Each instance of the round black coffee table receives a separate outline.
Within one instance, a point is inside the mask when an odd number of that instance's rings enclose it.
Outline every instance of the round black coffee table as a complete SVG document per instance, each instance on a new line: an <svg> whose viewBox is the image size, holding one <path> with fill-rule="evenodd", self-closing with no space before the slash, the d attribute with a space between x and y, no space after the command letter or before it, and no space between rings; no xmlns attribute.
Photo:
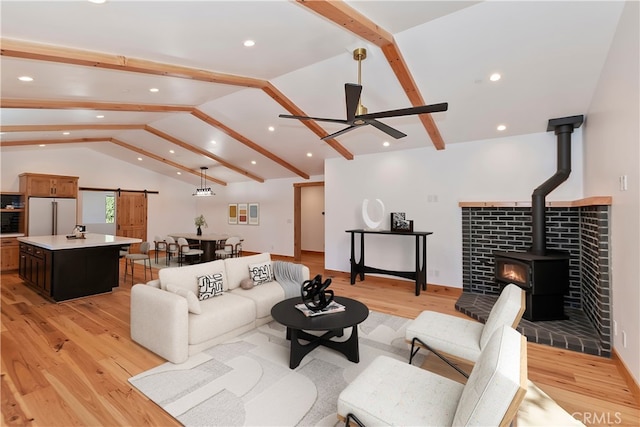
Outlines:
<svg viewBox="0 0 640 427"><path fill-rule="evenodd" d="M305 355L320 345L336 350L345 355L351 362L359 363L359 357L357 325L364 321L369 316L369 310L366 305L356 300L344 297L334 297L335 301L345 306L345 310L341 312L318 315L309 318L294 306L302 302L301 297L294 297L277 303L271 310L272 318L287 327L287 339L291 341L290 360L290 368L294 369L298 366ZM344 335L344 328L352 327L351 337L345 341L331 341L332 337L340 337ZM305 332L306 331L327 331L319 337ZM301 344L299 340L309 341L307 344Z"/></svg>

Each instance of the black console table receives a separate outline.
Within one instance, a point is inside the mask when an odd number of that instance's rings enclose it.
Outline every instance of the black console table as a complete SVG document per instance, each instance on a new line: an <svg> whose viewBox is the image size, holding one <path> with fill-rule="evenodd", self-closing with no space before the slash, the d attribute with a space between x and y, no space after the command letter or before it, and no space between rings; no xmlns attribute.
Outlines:
<svg viewBox="0 0 640 427"><path fill-rule="evenodd" d="M434 232L422 232L418 231L406 232L395 232L387 230L373 230L355 229L353 230L346 230L351 236L350 281L351 285L355 284L355 279L358 274L362 282L365 277L365 273L376 273L396 276L405 278L415 280L415 296L420 295L420 290L426 290L426 270L427 266L426 259L427 250L426 245L426 237ZM368 266L365 265L365 251L364 234L415 236L415 271L398 271L386 270ZM356 262L355 255L355 234L360 234L360 260Z"/></svg>

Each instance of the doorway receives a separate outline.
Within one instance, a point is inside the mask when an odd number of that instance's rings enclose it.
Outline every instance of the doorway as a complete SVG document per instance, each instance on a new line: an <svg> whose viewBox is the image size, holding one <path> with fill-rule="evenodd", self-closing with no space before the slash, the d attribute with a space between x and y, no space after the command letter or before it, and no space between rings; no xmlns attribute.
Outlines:
<svg viewBox="0 0 640 427"><path fill-rule="evenodd" d="M298 183L293 185L294 189L294 261L301 262L303 243L303 231L305 227L303 216L303 192L305 188L316 187L322 187L322 206L324 206L324 182ZM321 219L324 229L324 208L323 212L316 212L321 215L320 221ZM322 236L322 247L324 251L324 236Z"/></svg>

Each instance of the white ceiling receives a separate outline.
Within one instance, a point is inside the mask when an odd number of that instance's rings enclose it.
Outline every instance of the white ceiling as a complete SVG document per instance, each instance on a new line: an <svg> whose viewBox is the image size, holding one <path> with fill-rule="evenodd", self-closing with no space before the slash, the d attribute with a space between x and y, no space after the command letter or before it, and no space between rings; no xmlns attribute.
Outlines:
<svg viewBox="0 0 640 427"><path fill-rule="evenodd" d="M567 1L497 2L427 1L350 1L345 3L392 35L426 104L449 102L449 111L431 115L446 144L545 131L548 119L586 113L624 5L619 1ZM354 48L366 47L368 55L362 64L362 103L372 112L412 106L381 49L296 2L281 1L115 1L95 5L86 1L1 1L1 39L85 50L259 79L268 81L306 114L317 117L345 118L344 83L357 81L357 64L351 55ZM299 121L279 118L278 114L292 114L260 89L15 57L2 54L1 63L1 100L52 100L192 106L307 175L323 174L323 159L342 156ZM75 129L65 137L56 125L129 124L150 126L186 144L200 148L262 180L300 175L187 112L134 112L76 109L2 108L0 116L2 151L30 149L39 154L69 144L22 147L5 146L11 142L97 138L105 141L82 144L119 159L192 183L200 181L184 171L178 176L176 167L109 142L112 138L192 170L208 165L208 175L228 183L253 179L142 129L126 130ZM409 136L396 140L368 125L336 138L353 155L434 146L417 116L381 119ZM6 131L7 126L47 125L41 131ZM327 134L341 129L341 125L317 122ZM503 76L499 82L491 83L488 76L497 71ZM245 38L257 41L253 48L242 47ZM35 79L28 83L17 80L23 74ZM502 133L495 130L498 123L508 126ZM159 93L148 92L151 87L159 88Z"/></svg>

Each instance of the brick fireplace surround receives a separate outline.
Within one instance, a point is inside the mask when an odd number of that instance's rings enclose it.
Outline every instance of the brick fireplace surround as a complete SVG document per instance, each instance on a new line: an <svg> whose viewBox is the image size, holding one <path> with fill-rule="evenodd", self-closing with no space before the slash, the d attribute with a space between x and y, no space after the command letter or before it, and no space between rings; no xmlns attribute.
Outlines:
<svg viewBox="0 0 640 427"><path fill-rule="evenodd" d="M611 197L594 197L571 202L546 202L547 248L570 252L570 288L564 303L567 320L541 321L534 322L522 319L517 328L529 341L605 357L611 357L611 323L609 257L610 239L609 228ZM460 202L462 218L463 293L456 303L457 310L471 317L484 322L500 291L494 277L494 251L515 251L526 252L532 245L531 202Z"/></svg>

